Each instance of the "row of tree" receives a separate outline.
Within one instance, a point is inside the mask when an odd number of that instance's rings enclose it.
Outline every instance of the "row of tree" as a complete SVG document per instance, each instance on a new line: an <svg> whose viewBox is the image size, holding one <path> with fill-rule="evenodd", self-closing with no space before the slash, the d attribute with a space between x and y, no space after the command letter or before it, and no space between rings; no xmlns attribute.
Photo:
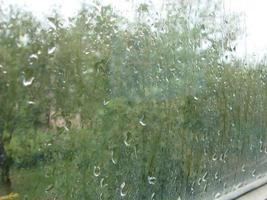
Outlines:
<svg viewBox="0 0 267 200"><path fill-rule="evenodd" d="M229 166L235 162L235 155L248 155L249 149L245 147L251 140L265 142L265 134L267 118L265 110L267 104L266 83L266 72L264 64L259 64L253 70L233 56L239 29L236 16L219 16L219 4L207 4L210 6L181 4L168 6L162 18L146 4L139 5L135 21L130 21L119 15L111 8L97 3L89 6L85 4L75 17L70 18L67 23L56 13L46 19L45 23L39 21L27 12L11 8L8 13L0 12L0 164L1 178L3 183L10 185L9 171L12 159L5 148L10 142L14 134L23 133L30 129L43 130L47 129L51 123L51 112L64 119L63 131L68 131L72 128L70 122L73 115L79 113L81 128L95 133L99 144L98 149L91 150L100 152L105 148L112 152L119 151L120 143L131 144L137 155L141 155L140 162L136 167L139 171L132 171L139 174L143 190L133 194L133 198L145 200L147 176L151 177L157 174L161 183L155 190L164 195L172 196L174 191L180 194L184 184L186 193L190 193L191 184L199 175L204 173L212 155L229 156ZM181 168L173 174L181 179L180 186L169 182L167 174L174 164ZM102 167L107 167L111 176L114 169L104 161L107 155L98 153L93 162L97 160L102 163ZM131 175L130 165L120 165L120 170ZM221 163L213 165L215 171ZM122 154L122 159L129 154ZM133 188L141 186L137 184Z"/></svg>

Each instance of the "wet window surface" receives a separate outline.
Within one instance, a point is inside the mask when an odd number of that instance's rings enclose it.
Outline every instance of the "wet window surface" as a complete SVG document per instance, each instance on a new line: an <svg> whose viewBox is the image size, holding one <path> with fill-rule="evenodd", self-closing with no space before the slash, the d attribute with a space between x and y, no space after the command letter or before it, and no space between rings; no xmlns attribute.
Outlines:
<svg viewBox="0 0 267 200"><path fill-rule="evenodd" d="M218 0L166 1L124 1L120 3L109 1L84 1L70 16L63 8L64 2L44 14L20 6L13 0L12 5L4 2L0 5L0 199L80 200L84 199L115 200L123 199L136 200L201 200L218 199L265 176L267 167L267 75L265 45L267 40L256 34L264 25L261 18L256 19L248 2ZM258 25L251 25L253 20L258 20ZM264 4L259 1L257 7L261 13L260 5Z"/></svg>

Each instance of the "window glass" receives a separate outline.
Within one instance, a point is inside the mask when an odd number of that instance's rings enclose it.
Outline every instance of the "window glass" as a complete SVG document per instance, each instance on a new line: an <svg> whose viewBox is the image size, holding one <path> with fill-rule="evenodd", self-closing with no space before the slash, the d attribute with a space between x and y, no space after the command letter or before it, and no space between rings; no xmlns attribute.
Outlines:
<svg viewBox="0 0 267 200"><path fill-rule="evenodd" d="M111 1L48 1L13 0L0 4L0 199L78 199L98 199L103 200L122 199L181 200L218 199L264 177L266 172L267 138L267 104L266 37L267 30L264 25L266 3L262 0L253 1L207 0L163 0L143 1L139 0Z"/></svg>

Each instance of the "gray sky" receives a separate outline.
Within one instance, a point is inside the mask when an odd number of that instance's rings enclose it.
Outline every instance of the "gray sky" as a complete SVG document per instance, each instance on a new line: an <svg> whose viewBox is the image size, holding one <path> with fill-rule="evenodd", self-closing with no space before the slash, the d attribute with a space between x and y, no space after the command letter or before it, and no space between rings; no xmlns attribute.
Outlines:
<svg viewBox="0 0 267 200"><path fill-rule="evenodd" d="M244 38L240 40L237 50L238 50L238 54L243 55L247 52L247 54L251 55L262 56L267 50L267 28L265 25L265 21L267 18L267 0L225 0L225 10L228 12L243 12L246 17L246 23L247 31L243 34ZM60 9L61 13L66 16L70 16L74 14L80 6L81 2L86 2L90 3L93 0L8 0L8 3L17 5L22 6L28 10L33 11L33 13L39 17L41 17L45 14L49 13L54 6ZM131 11L132 5L132 0L102 0L102 2L108 3L112 2L113 6L114 6L126 15ZM156 7L160 7L164 0L150 0L155 2Z"/></svg>
<svg viewBox="0 0 267 200"><path fill-rule="evenodd" d="M267 17L267 0L225 0L226 9L230 11L244 12L246 17L246 25L247 29L246 34L246 42L245 41L241 41L240 49L241 48L245 48L244 46L246 43L248 54L259 56L261 56L265 53L267 53L267 27L265 26ZM242 53L243 52L245 51L241 49Z"/></svg>

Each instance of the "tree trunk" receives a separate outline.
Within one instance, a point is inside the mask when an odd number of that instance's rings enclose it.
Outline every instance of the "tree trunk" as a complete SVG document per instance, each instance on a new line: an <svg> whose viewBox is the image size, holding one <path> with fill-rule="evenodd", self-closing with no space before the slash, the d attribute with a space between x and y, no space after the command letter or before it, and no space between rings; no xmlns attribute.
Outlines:
<svg viewBox="0 0 267 200"><path fill-rule="evenodd" d="M10 160L7 155L4 147L3 130L0 126L0 185L3 185L3 187L6 193L10 193L11 192L11 188L10 171Z"/></svg>

